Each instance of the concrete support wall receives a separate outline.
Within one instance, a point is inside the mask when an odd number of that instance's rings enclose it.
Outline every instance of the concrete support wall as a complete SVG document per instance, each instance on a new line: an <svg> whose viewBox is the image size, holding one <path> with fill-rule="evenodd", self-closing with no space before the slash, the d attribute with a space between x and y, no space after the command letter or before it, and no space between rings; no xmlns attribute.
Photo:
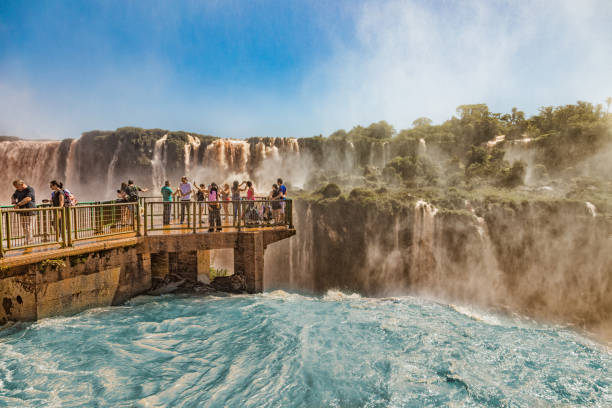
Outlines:
<svg viewBox="0 0 612 408"><path fill-rule="evenodd" d="M0 323L10 320L34 320L55 315L76 313L89 308L122 304L127 300L150 289L151 285L151 262L149 253L140 253L136 247L130 246L59 258L15 267L0 273L0 298L3 306L0 310Z"/></svg>
<svg viewBox="0 0 612 408"><path fill-rule="evenodd" d="M198 271L197 266L198 266L197 257L197 251L182 251L178 252L169 252L169 273L173 275L194 283L197 282Z"/></svg>
<svg viewBox="0 0 612 408"><path fill-rule="evenodd" d="M170 273L193 283L198 281L208 283L208 274L211 263L210 250L233 250L235 275L242 275L230 282L231 290L241 290L245 286L249 293L263 292L264 250L268 244L287 238L295 234L295 230L271 230L251 232L231 232L196 234L181 234L162 236L134 237L113 241L92 243L88 246L56 250L0 260L0 325L9 320L27 321L55 315L76 313L91 307L118 305L133 297L151 290L153 279L165 279Z"/></svg>
<svg viewBox="0 0 612 408"><path fill-rule="evenodd" d="M263 292L264 254L264 240L261 232L249 232L240 234L237 247L234 250L234 274L244 274L247 292L252 293Z"/></svg>

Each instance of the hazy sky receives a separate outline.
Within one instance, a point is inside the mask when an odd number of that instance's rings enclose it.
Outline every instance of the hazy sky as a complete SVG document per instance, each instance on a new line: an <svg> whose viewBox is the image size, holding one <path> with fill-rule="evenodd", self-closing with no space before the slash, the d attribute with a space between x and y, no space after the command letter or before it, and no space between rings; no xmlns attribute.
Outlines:
<svg viewBox="0 0 612 408"><path fill-rule="evenodd" d="M132 126L185 130L225 137L326 135L338 129L385 119L399 129L410 127L415 118L428 115L436 124L452 116L460 103L487 103L493 111L509 111L514 105L532 115L539 106L569 104L581 99L601 104L612 92L612 0L488 1L299 1L283 0L153 1L1 0L0 5L0 134L32 138L77 137L82 131Z"/></svg>

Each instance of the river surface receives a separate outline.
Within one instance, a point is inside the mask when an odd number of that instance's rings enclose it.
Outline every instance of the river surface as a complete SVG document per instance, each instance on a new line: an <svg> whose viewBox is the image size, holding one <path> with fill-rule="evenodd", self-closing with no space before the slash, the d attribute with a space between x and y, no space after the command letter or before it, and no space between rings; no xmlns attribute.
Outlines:
<svg viewBox="0 0 612 408"><path fill-rule="evenodd" d="M322 297L307 297L279 291L258 295L215 297L182 296L140 297L123 306L93 309L72 317L49 318L33 323L22 323L0 330L0 406L175 407L296 407L513 406L612 406L612 354L610 350L565 328L539 325L523 318L501 317L411 297L380 299L363 298L331 291Z"/></svg>

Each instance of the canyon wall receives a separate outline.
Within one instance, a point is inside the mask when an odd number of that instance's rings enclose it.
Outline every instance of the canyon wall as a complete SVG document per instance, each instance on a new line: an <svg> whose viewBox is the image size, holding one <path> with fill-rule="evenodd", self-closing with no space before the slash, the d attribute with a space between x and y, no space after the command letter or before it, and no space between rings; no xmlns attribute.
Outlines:
<svg viewBox="0 0 612 408"><path fill-rule="evenodd" d="M266 256L276 258L276 262L266 262L266 289L283 288L316 292L336 289L376 296L415 294L447 301L521 313L543 319L575 323L589 327L612 322L612 226L610 219L592 212L586 203L566 201L498 202L466 202L463 209L441 209L414 196L391 197L384 193L372 195L357 190L349 195L328 199L307 199L296 202L297 237L268 249Z"/></svg>

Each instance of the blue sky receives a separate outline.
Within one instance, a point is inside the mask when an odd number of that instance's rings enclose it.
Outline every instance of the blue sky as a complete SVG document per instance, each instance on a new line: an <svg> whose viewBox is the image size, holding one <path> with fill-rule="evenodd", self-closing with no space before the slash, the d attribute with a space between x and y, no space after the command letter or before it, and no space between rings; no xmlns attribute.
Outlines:
<svg viewBox="0 0 612 408"><path fill-rule="evenodd" d="M582 99L601 104L612 92L612 2L596 0L572 1L318 1L125 1L37 1L3 0L0 4L0 133L29 138L55 138L76 137L85 130L132 126L180 129L226 137L275 136L299 137L320 134L384 119L399 129L409 127L415 118L426 115L438 123L453 115L458 104L487 103L493 111L508 111L514 106L534 114L539 106L566 104Z"/></svg>

